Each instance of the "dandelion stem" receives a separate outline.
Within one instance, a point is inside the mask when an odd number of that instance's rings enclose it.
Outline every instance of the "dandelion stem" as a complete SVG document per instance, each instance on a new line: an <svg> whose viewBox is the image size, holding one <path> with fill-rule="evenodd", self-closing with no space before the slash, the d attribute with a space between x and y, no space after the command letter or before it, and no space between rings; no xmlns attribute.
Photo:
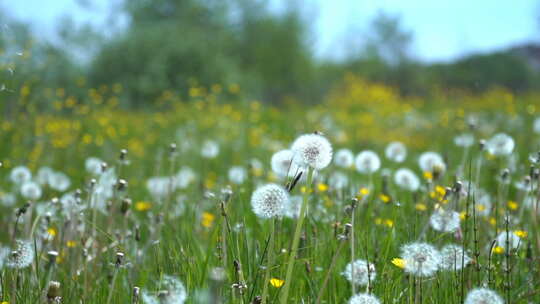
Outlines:
<svg viewBox="0 0 540 304"><path fill-rule="evenodd" d="M262 304L263 304L267 303L268 289L268 285L270 280L270 276L271 268L273 265L273 253L275 229L275 219L271 219L270 237L267 252L267 263L265 272L265 276L263 284Z"/></svg>
<svg viewBox="0 0 540 304"><path fill-rule="evenodd" d="M297 254L303 222L305 218L308 203L308 199L311 191L311 187L313 172L309 167L306 185L306 190L304 194L300 212L295 230L295 232L288 262L284 286L282 295L280 299L280 303L283 304L287 303L288 295L294 267L295 259Z"/></svg>

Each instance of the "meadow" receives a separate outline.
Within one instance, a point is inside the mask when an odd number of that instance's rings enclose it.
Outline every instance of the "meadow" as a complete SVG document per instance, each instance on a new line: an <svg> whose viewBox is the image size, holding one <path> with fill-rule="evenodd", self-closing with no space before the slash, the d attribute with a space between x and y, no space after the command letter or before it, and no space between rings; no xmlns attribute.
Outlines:
<svg viewBox="0 0 540 304"><path fill-rule="evenodd" d="M217 84L208 88L193 85L186 100L173 91L164 91L152 110L127 110L121 106L123 86L116 84L88 89L81 80L80 89L88 93L79 99L59 87L37 92L25 84L1 108L5 116L0 123L0 288L0 303L348 303L353 304L386 303L540 303L540 232L539 227L540 177L540 96L532 93L517 96L498 88L476 96L456 91L433 92L431 99L405 98L386 85L369 83L349 73L320 104L311 105L290 100L276 106L247 98L237 84Z"/></svg>

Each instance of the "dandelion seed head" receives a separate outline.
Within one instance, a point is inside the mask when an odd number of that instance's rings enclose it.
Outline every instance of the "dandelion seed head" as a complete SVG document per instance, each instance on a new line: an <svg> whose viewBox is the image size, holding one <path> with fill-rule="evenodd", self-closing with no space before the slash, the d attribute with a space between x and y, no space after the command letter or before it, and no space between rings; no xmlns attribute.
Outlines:
<svg viewBox="0 0 540 304"><path fill-rule="evenodd" d="M187 292L185 287L183 283L177 278L173 276L169 275L164 275L162 279L159 283L159 290L155 292L150 292L146 290L142 290L141 296L143 303L148 304L182 304L186 301L187 297Z"/></svg>
<svg viewBox="0 0 540 304"><path fill-rule="evenodd" d="M42 190L40 186L36 183L31 181L28 181L23 183L21 187L20 192L23 197L27 199L36 200L40 198L42 194Z"/></svg>
<svg viewBox="0 0 540 304"><path fill-rule="evenodd" d="M25 268L31 265L33 261L34 257L34 250L33 246L29 241L23 240L16 240L14 246L9 254L5 264L8 268L12 268L19 269Z"/></svg>
<svg viewBox="0 0 540 304"><path fill-rule="evenodd" d="M102 173L102 164L104 162L100 159L96 157L90 157L85 160L85 168L87 171L88 172L93 175L98 175Z"/></svg>
<svg viewBox="0 0 540 304"><path fill-rule="evenodd" d="M14 168L13 168L10 173L10 180L14 183L19 185L30 181L32 177L32 175L31 170L24 166L18 166Z"/></svg>
<svg viewBox="0 0 540 304"><path fill-rule="evenodd" d="M370 174L376 172L380 168L381 164L380 158L378 156L375 152L368 150L360 152L356 157L355 162L356 169L361 173Z"/></svg>
<svg viewBox="0 0 540 304"><path fill-rule="evenodd" d="M212 140L206 140L203 144L201 150L201 156L204 158L211 159L216 157L219 153L220 148L218 143Z"/></svg>
<svg viewBox="0 0 540 304"><path fill-rule="evenodd" d="M498 235L496 239L496 246L498 246L506 250L507 250L507 241L510 248L511 249L515 249L519 247L521 243L521 239L514 233L511 231L507 231L509 232L503 231L498 234Z"/></svg>
<svg viewBox="0 0 540 304"><path fill-rule="evenodd" d="M420 181L416 174L411 170L406 168L400 168L395 172L394 177L394 181L397 186L405 190L412 191L414 191L413 192L418 190L420 186Z"/></svg>
<svg viewBox="0 0 540 304"><path fill-rule="evenodd" d="M461 270L472 261L468 254L465 252L461 246L453 244L446 244L441 250L441 258L442 256L441 268L452 271L455 270Z"/></svg>
<svg viewBox="0 0 540 304"><path fill-rule="evenodd" d="M290 150L282 150L273 154L271 161L271 167L273 172L277 175L282 178L289 176L294 176L299 169L297 165L293 160L293 152Z"/></svg>
<svg viewBox="0 0 540 304"><path fill-rule="evenodd" d="M490 138L486 143L486 148L489 153L496 156L501 156L510 155L513 151L515 144L513 138L508 135L504 133L499 133Z"/></svg>
<svg viewBox="0 0 540 304"><path fill-rule="evenodd" d="M468 133L464 133L459 135L454 138L454 143L455 145L460 147L467 148L473 145L474 143L474 137L473 135Z"/></svg>
<svg viewBox="0 0 540 304"><path fill-rule="evenodd" d="M346 174L342 173L343 172L336 171L331 174L329 178L328 183L331 188L340 190L345 188L348 184L349 180Z"/></svg>
<svg viewBox="0 0 540 304"><path fill-rule="evenodd" d="M353 262L346 265L344 272L340 273L350 282L363 286L367 285L375 280L376 274L375 267L373 263L369 263L369 270L367 261L363 260L357 260Z"/></svg>
<svg viewBox="0 0 540 304"><path fill-rule="evenodd" d="M373 295L366 293L361 293L353 296L349 299L348 304L379 304L381 303L378 298Z"/></svg>
<svg viewBox="0 0 540 304"><path fill-rule="evenodd" d="M234 166L229 169L228 173L228 177L231 182L235 184L243 184L247 177L247 173L246 169L240 166Z"/></svg>
<svg viewBox="0 0 540 304"><path fill-rule="evenodd" d="M285 207L289 200L289 195L287 191L281 186L276 184L267 184L256 189L251 198L251 203L253 211L256 215L262 218L266 218L279 217L284 214Z"/></svg>
<svg viewBox="0 0 540 304"><path fill-rule="evenodd" d="M41 185L45 185L49 183L49 179L50 177L54 172L54 170L49 167L45 167L47 166L39 168L39 169L36 176L36 182L37 182Z"/></svg>
<svg viewBox="0 0 540 304"><path fill-rule="evenodd" d="M430 220L430 224L433 229L437 231L444 232L455 232L460 226L460 217L459 213L451 210L445 210L441 208L435 210L433 214L431 215Z"/></svg>
<svg viewBox="0 0 540 304"><path fill-rule="evenodd" d="M432 276L439 269L441 262L441 256L438 250L430 244L424 243L409 243L401 247L401 257L405 263L404 271L416 276L427 277Z"/></svg>
<svg viewBox="0 0 540 304"><path fill-rule="evenodd" d="M175 182L175 186L180 189L184 189L188 187L196 178L196 175L194 171L190 167L184 166L178 171L176 175Z"/></svg>
<svg viewBox="0 0 540 304"><path fill-rule="evenodd" d="M467 296L465 300L464 304L504 304L503 300L495 291L485 288L477 288L470 291Z"/></svg>
<svg viewBox="0 0 540 304"><path fill-rule="evenodd" d="M0 202L3 206L7 207L11 207L15 205L17 201L16 195L12 193L0 193Z"/></svg>
<svg viewBox="0 0 540 304"><path fill-rule="evenodd" d="M71 181L69 177L65 174L61 172L53 172L49 175L47 184L54 190L62 192L66 191L70 186L71 185Z"/></svg>
<svg viewBox="0 0 540 304"><path fill-rule="evenodd" d="M386 158L394 162L400 163L404 161L407 155L407 149L406 147L403 143L396 141L389 143L385 150L385 154Z"/></svg>
<svg viewBox="0 0 540 304"><path fill-rule="evenodd" d="M339 167L346 168L348 168L352 166L354 162L354 155L352 151L348 149L341 149L337 151L336 152L334 158L334 164Z"/></svg>
<svg viewBox="0 0 540 304"><path fill-rule="evenodd" d="M430 151L421 154L419 158L419 165L421 169L425 172L431 172L438 171L443 172L446 170L446 166L442 157L438 153Z"/></svg>
<svg viewBox="0 0 540 304"><path fill-rule="evenodd" d="M332 147L329 141L324 136L316 134L305 134L297 138L292 145L291 149L293 152L293 161L297 163L301 167L311 167L314 169L319 170L328 166L332 160Z"/></svg>

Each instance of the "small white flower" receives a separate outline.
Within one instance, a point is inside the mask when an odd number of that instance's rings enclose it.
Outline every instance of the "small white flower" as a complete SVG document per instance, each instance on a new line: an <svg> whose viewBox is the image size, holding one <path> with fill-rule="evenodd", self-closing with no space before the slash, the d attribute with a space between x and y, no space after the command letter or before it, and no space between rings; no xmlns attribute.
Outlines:
<svg viewBox="0 0 540 304"><path fill-rule="evenodd" d="M289 200L289 195L287 191L281 186L276 184L267 184L255 190L251 198L251 203L253 211L258 217L264 218L281 217L284 213L285 207Z"/></svg>
<svg viewBox="0 0 540 304"><path fill-rule="evenodd" d="M358 259L352 263L347 264L344 271L341 274L350 282L354 282L354 284L363 286L367 285L371 282L372 283L375 279L376 275L375 266L371 263L369 263L369 270L367 261Z"/></svg>
<svg viewBox="0 0 540 304"><path fill-rule="evenodd" d="M334 164L339 167L346 168L348 168L352 166L354 162L354 155L352 151L348 149L340 149L335 153L334 160Z"/></svg>
<svg viewBox="0 0 540 304"><path fill-rule="evenodd" d="M88 172L94 175L98 175L102 173L102 165L103 161L100 159L96 157L90 157L85 160L85 168L87 171Z"/></svg>
<svg viewBox="0 0 540 304"><path fill-rule="evenodd" d="M440 266L441 262L441 256L437 249L431 245L426 243L410 243L401 247L401 257L405 263L405 272L418 276L427 277L431 276L436 273Z"/></svg>
<svg viewBox="0 0 540 304"><path fill-rule="evenodd" d="M445 210L441 208L435 210L433 214L431 215L430 220L430 224L433 229L437 231L444 232L454 232L459 229L460 225L460 216L458 212L453 211L449 210Z"/></svg>
<svg viewBox="0 0 540 304"><path fill-rule="evenodd" d="M420 186L420 180L412 170L405 168L400 168L395 172L394 177L394 181L397 186L405 190L411 191L413 192L418 190Z"/></svg>
<svg viewBox="0 0 540 304"><path fill-rule="evenodd" d="M202 157L209 159L216 158L219 153L219 144L216 142L212 140L206 140L203 144L201 149L201 153Z"/></svg>
<svg viewBox="0 0 540 304"><path fill-rule="evenodd" d="M13 168L10 173L10 180L14 183L19 185L24 183L30 181L32 177L32 175L30 171L27 167L23 166L18 166L14 168Z"/></svg>
<svg viewBox="0 0 540 304"><path fill-rule="evenodd" d="M462 247L454 244L448 244L441 249L441 255L442 259L441 268L452 271L457 270L461 270L472 261L468 254L464 251Z"/></svg>
<svg viewBox="0 0 540 304"><path fill-rule="evenodd" d="M247 176L247 172L245 168L238 166L234 166L229 169L228 173L228 177L231 182L235 184L241 184L246 180Z"/></svg>
<svg viewBox="0 0 540 304"><path fill-rule="evenodd" d="M404 161L407 155L407 149L406 147L403 143L396 141L394 142L389 143L385 150L385 154L386 158L390 160L395 162L400 163Z"/></svg>
<svg viewBox="0 0 540 304"><path fill-rule="evenodd" d="M495 291L485 288L476 288L469 292L465 300L464 304L504 304L503 300Z"/></svg>
<svg viewBox="0 0 540 304"><path fill-rule="evenodd" d="M438 153L430 151L428 151L420 155L419 160L419 165L423 172L443 172L446 170L446 166L442 157Z"/></svg>
<svg viewBox="0 0 540 304"><path fill-rule="evenodd" d="M21 186L21 190L20 191L22 196L27 199L36 200L40 198L42 194L42 190L40 186L36 183L31 181L27 181Z"/></svg>
<svg viewBox="0 0 540 304"><path fill-rule="evenodd" d="M293 161L297 163L301 167L311 167L317 170L323 169L329 165L332 159L332 147L329 141L323 136L316 134L305 134L297 138L292 145L291 149L293 152Z"/></svg>
<svg viewBox="0 0 540 304"><path fill-rule="evenodd" d="M474 143L474 137L473 135L468 133L464 133L455 137L454 140L455 145L460 147L467 148L473 145Z"/></svg>
<svg viewBox="0 0 540 304"><path fill-rule="evenodd" d="M486 148L489 153L496 156L501 156L510 155L513 151L515 144L513 138L508 135L504 133L500 133L495 135L490 139L486 143Z"/></svg>
<svg viewBox="0 0 540 304"><path fill-rule="evenodd" d="M378 300L378 298L373 295L366 293L361 293L355 295L350 298L348 304L378 304L382 303Z"/></svg>
<svg viewBox="0 0 540 304"><path fill-rule="evenodd" d="M376 172L380 168L381 164L380 158L378 156L375 152L368 150L359 153L355 160L356 169L361 173L370 174Z"/></svg>

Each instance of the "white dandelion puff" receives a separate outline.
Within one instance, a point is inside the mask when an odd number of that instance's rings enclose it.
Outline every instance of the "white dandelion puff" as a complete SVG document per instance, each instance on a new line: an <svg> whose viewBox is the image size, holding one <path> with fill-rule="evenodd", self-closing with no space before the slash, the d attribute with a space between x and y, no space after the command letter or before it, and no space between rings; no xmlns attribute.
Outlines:
<svg viewBox="0 0 540 304"><path fill-rule="evenodd" d="M442 256L441 268L452 271L455 270L461 270L472 261L468 254L465 252L461 246L453 244L446 244L441 250L441 258Z"/></svg>
<svg viewBox="0 0 540 304"><path fill-rule="evenodd" d="M173 190L172 187L171 183L173 182L171 178L169 177L160 176L156 177L152 177L148 179L146 183L146 187L148 191L154 199L162 199L168 195L171 190Z"/></svg>
<svg viewBox="0 0 540 304"><path fill-rule="evenodd" d="M212 140L206 140L203 144L201 150L201 154L203 158L211 159L216 157L219 153L219 144L216 142Z"/></svg>
<svg viewBox="0 0 540 304"><path fill-rule="evenodd" d="M467 296L465 300L464 304L504 304L503 300L495 291L485 288L477 288L470 291Z"/></svg>
<svg viewBox="0 0 540 304"><path fill-rule="evenodd" d="M27 199L36 200L40 198L42 194L42 190L40 186L36 183L31 181L28 181L23 184L22 185L20 191L22 196Z"/></svg>
<svg viewBox="0 0 540 304"><path fill-rule="evenodd" d="M348 304L379 304L381 303L378 298L371 294L365 293L361 293L353 296L349 299Z"/></svg>
<svg viewBox="0 0 540 304"><path fill-rule="evenodd" d="M19 269L25 268L31 265L34 259L34 248L31 242L24 240L16 240L15 245L10 253L5 263L8 268L12 268Z"/></svg>
<svg viewBox="0 0 540 304"><path fill-rule="evenodd" d="M433 214L431 215L430 220L430 224L433 229L437 231L444 232L454 232L459 229L460 225L460 217L459 213L451 210L445 210L441 208L435 210Z"/></svg>
<svg viewBox="0 0 540 304"><path fill-rule="evenodd" d="M411 191L413 192L418 190L420 186L420 181L416 174L411 170L406 168L400 168L395 172L394 177L394 181L397 186L405 190Z"/></svg>
<svg viewBox="0 0 540 304"><path fill-rule="evenodd" d="M296 174L298 169L297 165L293 161L293 152L290 150L282 150L273 154L271 160L271 167L273 172L279 177L284 178L290 175L292 176Z"/></svg>
<svg viewBox="0 0 540 304"><path fill-rule="evenodd" d="M435 152L429 151L421 154L419 158L419 165L421 169L425 172L443 172L446 170L446 166L443 159L440 154L439 154Z"/></svg>
<svg viewBox="0 0 540 304"><path fill-rule="evenodd" d="M512 249L516 249L520 246L521 242L521 239L511 231L504 231L500 233L499 234L496 239L496 245L505 249L506 251L507 247L507 242L511 250Z"/></svg>
<svg viewBox="0 0 540 304"><path fill-rule="evenodd" d="M162 279L159 284L159 291L155 292L150 292L143 290L141 294L142 296L143 303L148 304L152 304L156 303L163 304L182 304L186 301L187 297L187 292L185 287L183 283L177 278L173 276L168 275L164 275Z"/></svg>
<svg viewBox="0 0 540 304"><path fill-rule="evenodd" d="M335 189L340 190L344 188L348 185L349 181L347 175L341 172L336 171L331 174L328 180L328 183L331 188Z"/></svg>
<svg viewBox="0 0 540 304"><path fill-rule="evenodd" d="M3 206L7 207L11 207L15 205L17 201L16 195L12 193L0 193L0 202Z"/></svg>
<svg viewBox="0 0 540 304"><path fill-rule="evenodd" d="M385 154L386 158L394 162L400 163L404 161L407 155L407 149L406 147L403 143L396 141L389 143L385 150Z"/></svg>
<svg viewBox="0 0 540 304"><path fill-rule="evenodd" d="M292 145L291 149L293 152L293 160L301 167L306 167L308 166L314 169L319 170L328 166L332 160L332 147L329 141L321 135L315 134L305 134L297 138Z"/></svg>
<svg viewBox="0 0 540 304"><path fill-rule="evenodd" d="M380 158L378 156L375 152L368 150L360 152L357 156L356 155L355 164L357 171L361 173L370 174L376 172L380 168L381 164Z"/></svg>
<svg viewBox="0 0 540 304"><path fill-rule="evenodd" d="M508 135L504 133L499 133L490 138L486 143L486 148L489 153L496 156L501 156L510 155L513 151L515 144L513 138Z"/></svg>
<svg viewBox="0 0 540 304"><path fill-rule="evenodd" d="M228 173L228 177L231 182L235 184L243 184L247 177L247 173L246 169L240 166L234 166L229 169Z"/></svg>
<svg viewBox="0 0 540 304"><path fill-rule="evenodd" d="M298 218L300 211L303 197L299 195L293 195L295 196L291 196L289 200L285 203L284 209L284 213L283 215L288 218Z"/></svg>
<svg viewBox="0 0 540 304"><path fill-rule="evenodd" d="M104 162L100 159L96 157L90 157L85 160L85 168L87 171L88 172L93 175L98 175L102 173L102 164Z"/></svg>
<svg viewBox="0 0 540 304"><path fill-rule="evenodd" d="M186 188L195 180L196 176L195 172L190 167L184 166L178 172L174 181L175 182L175 186L180 189L184 189Z"/></svg>
<svg viewBox="0 0 540 304"><path fill-rule="evenodd" d="M18 166L14 168L13 168L10 173L10 180L14 183L19 185L24 183L30 181L32 177L32 173L31 172L27 167L23 166Z"/></svg>
<svg viewBox="0 0 540 304"><path fill-rule="evenodd" d="M4 266L4 265L9 257L11 250L7 247L0 246L0 270L2 270ZM0 289L1 291L1 287Z"/></svg>
<svg viewBox="0 0 540 304"><path fill-rule="evenodd" d="M54 172L54 170L49 167L42 167L38 170L35 181L36 180L40 185L45 185L49 183L49 179L50 177Z"/></svg>
<svg viewBox="0 0 540 304"><path fill-rule="evenodd" d="M345 277L348 281L357 285L365 286L374 281L376 276L375 265L369 262L369 267L367 261L359 259L346 265L345 270L340 274Z"/></svg>
<svg viewBox="0 0 540 304"><path fill-rule="evenodd" d="M469 133L465 133L459 135L454 138L454 143L455 145L460 147L467 148L473 145L475 140L473 135Z"/></svg>
<svg viewBox="0 0 540 304"><path fill-rule="evenodd" d="M336 152L334 158L334 164L339 167L346 168L347 168L351 167L354 163L354 155L352 151L348 149L341 149L337 151Z"/></svg>
<svg viewBox="0 0 540 304"><path fill-rule="evenodd" d="M534 120L533 127L533 131L538 134L539 132L540 134L540 117L538 117Z"/></svg>
<svg viewBox="0 0 540 304"><path fill-rule="evenodd" d="M285 207L289 200L289 195L287 191L281 186L276 184L267 184L256 189L252 195L251 199L251 203L253 211L256 215L262 218L266 218L279 217L283 215Z"/></svg>
<svg viewBox="0 0 540 304"><path fill-rule="evenodd" d="M51 172L53 173L49 175L47 184L54 190L62 192L66 191L70 186L71 185L71 181L69 177L65 174L61 172Z"/></svg>
<svg viewBox="0 0 540 304"><path fill-rule="evenodd" d="M405 265L404 271L416 276L429 277L436 273L440 266L441 262L441 256L438 250L430 244L424 243L409 243L401 247L401 257L404 261Z"/></svg>

